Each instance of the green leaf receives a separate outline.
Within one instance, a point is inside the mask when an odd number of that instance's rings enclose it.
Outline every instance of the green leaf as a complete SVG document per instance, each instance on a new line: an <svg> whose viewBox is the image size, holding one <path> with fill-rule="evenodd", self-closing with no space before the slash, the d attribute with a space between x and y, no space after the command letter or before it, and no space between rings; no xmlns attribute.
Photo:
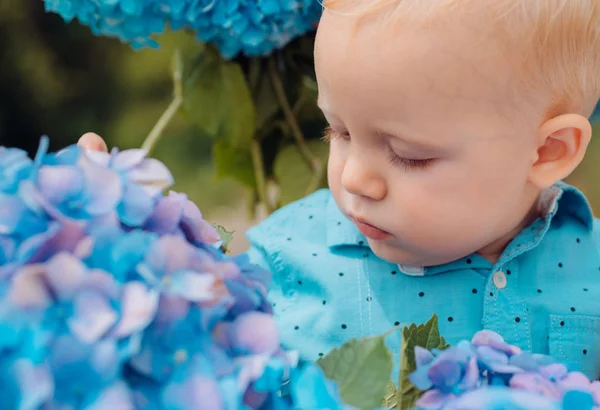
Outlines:
<svg viewBox="0 0 600 410"><path fill-rule="evenodd" d="M325 357L316 361L327 377L337 382L339 387L342 399L348 404L361 409L370 409L379 407L385 395L392 368L392 355L386 346L383 335L377 337L363 338L359 340L353 339L346 343L340 348L334 349Z"/></svg>
<svg viewBox="0 0 600 410"><path fill-rule="evenodd" d="M216 178L228 177L232 177L243 185L252 189L256 189L256 182L254 169L250 150L238 148L231 145L226 141L216 141L213 145L213 161L215 165Z"/></svg>
<svg viewBox="0 0 600 410"><path fill-rule="evenodd" d="M213 225L219 234L222 242L221 249L224 253L228 253L228 248L230 243L233 238L234 231L227 231L223 226L219 225Z"/></svg>
<svg viewBox="0 0 600 410"><path fill-rule="evenodd" d="M256 112L249 88L240 65L234 62L224 60L212 47L207 47L192 66L186 76L183 85L183 109L185 117L190 121L216 139L225 141L237 148L249 147L256 130Z"/></svg>
<svg viewBox="0 0 600 410"><path fill-rule="evenodd" d="M415 346L419 346L430 350L434 348L442 350L448 347L445 340L440 334L438 324L438 318L435 313L426 324L421 324L417 326L413 324L403 329L402 334L401 361L397 395L397 410L404 410L413 408L415 403L421 396L423 392L417 389L409 380L409 375L416 370L415 353L414 355Z"/></svg>
<svg viewBox="0 0 600 410"><path fill-rule="evenodd" d="M311 183L313 176L313 171L295 144L291 144L281 149L274 161L273 172L279 184L280 190L280 196L279 201L282 206L306 196L308 187ZM309 140L308 145L309 149L316 158L320 159L323 167L326 167L328 152L329 150L328 145L320 140ZM322 181L319 181L319 188L326 186L326 172L323 172Z"/></svg>
<svg viewBox="0 0 600 410"><path fill-rule="evenodd" d="M383 400L381 406L386 409L395 409L397 406L397 390L395 385L393 381L389 381L386 394Z"/></svg>
<svg viewBox="0 0 600 410"><path fill-rule="evenodd" d="M280 107L271 82L267 70L264 70L258 81L257 87L253 97L254 99L256 110L256 128L260 130L271 120L273 116L279 112Z"/></svg>

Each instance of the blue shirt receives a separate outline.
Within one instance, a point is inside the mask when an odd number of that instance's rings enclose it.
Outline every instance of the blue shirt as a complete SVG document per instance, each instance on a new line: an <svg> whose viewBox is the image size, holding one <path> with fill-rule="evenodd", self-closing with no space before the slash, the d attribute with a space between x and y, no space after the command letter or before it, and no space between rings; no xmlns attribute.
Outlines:
<svg viewBox="0 0 600 410"><path fill-rule="evenodd" d="M495 265L477 254L443 265L421 268L399 266L381 259L372 253L366 239L340 211L329 190L322 190L279 210L246 234L253 247L248 251L251 260L273 271L271 296L283 343L288 348L298 350L301 356L313 361L352 338L382 334L399 324L426 322L435 312L439 316L441 333L451 345L468 338L481 329L489 329L500 333L507 342L536 353L550 354L561 361L575 362L588 377L596 378L600 367L600 280L599 225L582 193L569 185L559 183L544 193L545 214L517 235L509 244ZM394 356L394 380L396 380L400 358L400 333L396 331L386 341Z"/></svg>

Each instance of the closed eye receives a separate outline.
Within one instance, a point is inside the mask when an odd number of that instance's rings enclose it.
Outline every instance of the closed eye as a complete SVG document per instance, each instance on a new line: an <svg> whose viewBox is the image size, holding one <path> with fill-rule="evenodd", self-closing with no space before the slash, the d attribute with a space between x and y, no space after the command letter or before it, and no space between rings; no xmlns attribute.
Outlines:
<svg viewBox="0 0 600 410"><path fill-rule="evenodd" d="M392 149L388 147L388 160L392 166L402 168L408 171L418 170L422 170L430 166L435 160L434 158L426 159L414 159L404 158L397 155Z"/></svg>

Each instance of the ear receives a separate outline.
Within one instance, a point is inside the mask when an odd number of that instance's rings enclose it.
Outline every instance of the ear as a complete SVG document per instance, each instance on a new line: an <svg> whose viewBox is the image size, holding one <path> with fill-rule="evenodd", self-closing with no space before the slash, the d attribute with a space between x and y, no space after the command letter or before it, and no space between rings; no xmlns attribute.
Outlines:
<svg viewBox="0 0 600 410"><path fill-rule="evenodd" d="M537 156L532 167L529 180L540 189L544 189L569 176L582 161L590 141L592 133L592 128L588 119L578 114L564 114L546 121L539 127L537 137Z"/></svg>

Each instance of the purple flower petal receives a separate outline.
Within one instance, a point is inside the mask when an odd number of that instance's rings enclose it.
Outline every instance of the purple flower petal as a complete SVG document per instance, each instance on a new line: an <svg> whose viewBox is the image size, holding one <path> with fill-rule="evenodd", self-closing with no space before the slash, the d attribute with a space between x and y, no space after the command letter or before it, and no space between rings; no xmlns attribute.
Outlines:
<svg viewBox="0 0 600 410"><path fill-rule="evenodd" d="M417 367L420 367L428 364L432 362L434 358L434 357L430 351L420 346L415 346L415 359Z"/></svg>
<svg viewBox="0 0 600 410"><path fill-rule="evenodd" d="M181 237L170 235L166 235L154 242L147 253L146 262L152 271L163 275L167 275L179 270L191 270L199 272L212 272L211 268L215 267L215 262L200 250L189 243Z"/></svg>
<svg viewBox="0 0 600 410"><path fill-rule="evenodd" d="M51 289L59 301L63 301L72 299L83 284L87 274L87 268L80 260L69 254L65 253L60 253L53 257L46 265L46 278Z"/></svg>
<svg viewBox="0 0 600 410"><path fill-rule="evenodd" d="M74 303L75 315L68 320L68 326L72 333L79 338L82 342L89 343L95 342L106 333L117 322L118 316L116 312L112 309L107 300L98 294L90 292L81 292L75 298Z"/></svg>
<svg viewBox="0 0 600 410"><path fill-rule="evenodd" d="M591 391L591 382L583 373L579 372L570 372L561 379L558 384L563 391L574 390Z"/></svg>
<svg viewBox="0 0 600 410"><path fill-rule="evenodd" d="M118 175L112 171L96 164L91 161L86 157L82 156L78 164L84 175L87 193L86 211L93 216L104 214L109 212L116 208L122 197L123 193L123 185Z"/></svg>
<svg viewBox="0 0 600 410"><path fill-rule="evenodd" d="M28 265L20 270L14 275L9 295L10 301L15 305L22 308L45 308L51 305L52 298L46 287L43 277L45 267L42 265Z"/></svg>
<svg viewBox="0 0 600 410"><path fill-rule="evenodd" d="M568 373L568 369L564 364L560 363L556 363L545 366L540 367L539 372L545 377L552 381L562 380ZM586 385L589 384L589 379L588 381L586 377Z"/></svg>
<svg viewBox="0 0 600 410"><path fill-rule="evenodd" d="M458 397L448 402L443 410L478 410L487 409L552 410L560 410L561 406L555 401L532 392L517 390L512 390L505 387L486 387L474 390Z"/></svg>
<svg viewBox="0 0 600 410"><path fill-rule="evenodd" d="M511 379L509 384L511 388L526 390L538 393L546 397L551 398L556 400L560 399L561 395L559 388L554 384L540 374L528 372L528 373L515 374Z"/></svg>
<svg viewBox="0 0 600 410"><path fill-rule="evenodd" d="M91 150L85 150L85 156L91 161L105 168L109 168L111 160L111 155L107 152Z"/></svg>
<svg viewBox="0 0 600 410"><path fill-rule="evenodd" d="M181 228L187 236L189 240L193 242L198 241L213 244L219 242L221 239L219 234L215 228L205 220L203 218L202 214L194 202L188 200L185 204L181 224Z"/></svg>
<svg viewBox="0 0 600 410"><path fill-rule="evenodd" d="M459 383L462 371L460 364L454 361L446 360L441 360L433 363L429 369L428 375L435 388L447 393L451 392L455 386Z"/></svg>
<svg viewBox="0 0 600 410"><path fill-rule="evenodd" d="M111 168L119 172L126 171L141 164L146 157L148 153L145 149L130 149L123 151L119 152L113 155L111 163Z"/></svg>
<svg viewBox="0 0 600 410"><path fill-rule="evenodd" d="M184 318L188 313L190 309L190 303L185 299L179 296L171 294L165 294L163 293L160 298L159 303L159 307L156 316L156 321L159 323L165 323L174 322Z"/></svg>
<svg viewBox="0 0 600 410"><path fill-rule="evenodd" d="M232 347L241 353L260 354L271 354L279 348L279 340L278 331L275 323L274 316L259 312L249 312L238 317L233 323L229 330L229 334Z"/></svg>
<svg viewBox="0 0 600 410"><path fill-rule="evenodd" d="M124 189L124 194L121 202L118 206L118 213L121 220L125 225L132 227L138 227L145 223L146 221L152 214L154 205L154 201L141 186L134 184L127 184Z"/></svg>
<svg viewBox="0 0 600 410"><path fill-rule="evenodd" d="M509 355L513 355L518 354L522 352L520 348L507 344L502 337L502 336L495 332L488 330L483 330L476 333L473 337L471 342L473 346L477 347L482 346L489 346L495 349L505 353Z"/></svg>
<svg viewBox="0 0 600 410"><path fill-rule="evenodd" d="M116 328L113 330L112 335L118 338L124 337L140 331L147 327L152 321L157 310L159 294L157 292L149 290L145 285L140 282L130 282L124 286L123 292L121 318Z"/></svg>
<svg viewBox="0 0 600 410"><path fill-rule="evenodd" d="M54 390L54 383L51 372L46 364L35 365L27 359L18 359L13 364L13 369L15 376L21 394L20 409L35 409L39 408L52 397Z"/></svg>
<svg viewBox="0 0 600 410"><path fill-rule="evenodd" d="M84 180L81 172L76 166L44 166L39 169L37 177L37 186L42 195L51 203L55 205L62 204L66 202L78 199L81 195L84 189Z"/></svg>
<svg viewBox="0 0 600 410"><path fill-rule="evenodd" d="M173 178L170 172L162 162L154 159L146 159L131 171L127 173L127 179L131 182L142 185L149 196L154 197L173 184Z"/></svg>
<svg viewBox="0 0 600 410"><path fill-rule="evenodd" d="M200 410L220 410L224 408L218 383L214 379L202 376L193 375L181 383L172 383L167 386L163 392L162 397L167 408L189 409Z"/></svg>
<svg viewBox="0 0 600 410"><path fill-rule="evenodd" d="M459 385L462 390L470 390L474 389L477 385L479 381L480 377L480 372L477 361L477 357L472 357L469 361L466 367L464 376L462 380Z"/></svg>
<svg viewBox="0 0 600 410"><path fill-rule="evenodd" d="M165 285L165 289L169 292L182 297L190 301L197 302L206 302L215 301L220 299L228 294L227 290L222 281L217 277L211 274L204 274L192 271L178 271L173 273Z"/></svg>
<svg viewBox="0 0 600 410"><path fill-rule="evenodd" d="M89 291L102 295L110 299L116 299L120 296L121 292L120 288L113 275L112 274L99 269L93 269L88 272L85 281L82 286L82 290Z"/></svg>
<svg viewBox="0 0 600 410"><path fill-rule="evenodd" d="M592 394L594 398L595 404L600 407L600 381L593 381L590 385L590 391Z"/></svg>
<svg viewBox="0 0 600 410"><path fill-rule="evenodd" d="M161 235L173 233L175 232L179 225L183 215L184 206L187 200L187 196L186 195L170 192L168 196L160 199L156 205L153 214L146 224L144 228L150 231L155 232Z"/></svg>
<svg viewBox="0 0 600 410"><path fill-rule="evenodd" d="M250 356L241 356L235 360L236 364L240 367L237 377L238 387L241 391L245 391L251 384L253 382L259 379L264 373L270 359L270 355L252 355Z"/></svg>
<svg viewBox="0 0 600 410"><path fill-rule="evenodd" d="M414 372L409 375L409 379L418 389L423 391L431 389L433 385L430 379L428 374L429 368L428 366L422 366L417 368Z"/></svg>
<svg viewBox="0 0 600 410"><path fill-rule="evenodd" d="M69 252L73 252L82 239L85 237L85 227L82 223L68 222L61 223L51 222L47 231L29 238L22 243L18 250L17 257L19 261L30 263L36 263L45 261L54 255L62 251Z"/></svg>
<svg viewBox="0 0 600 410"><path fill-rule="evenodd" d="M445 394L438 390L430 390L426 392L419 398L415 404L421 408L426 409L438 409L442 407L447 401L452 399L454 396L450 394Z"/></svg>

